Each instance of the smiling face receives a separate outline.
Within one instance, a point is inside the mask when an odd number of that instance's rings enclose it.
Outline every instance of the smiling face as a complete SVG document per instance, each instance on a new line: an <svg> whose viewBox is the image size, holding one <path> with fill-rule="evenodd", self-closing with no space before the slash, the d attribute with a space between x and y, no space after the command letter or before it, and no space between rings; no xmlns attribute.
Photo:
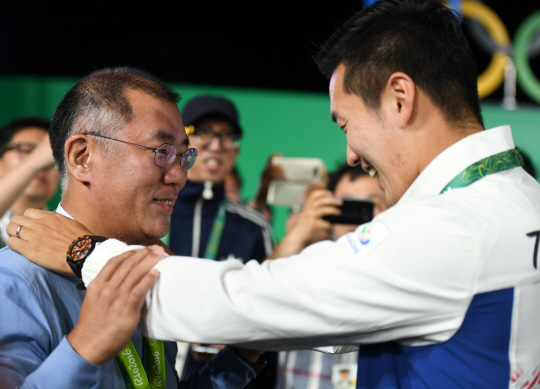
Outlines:
<svg viewBox="0 0 540 389"><path fill-rule="evenodd" d="M169 228L169 218L179 191L185 185L186 172L181 169L179 160L175 159L169 167L159 168L154 161L154 153L148 149L111 140L105 141L117 143L112 155L106 157L101 153L97 153L94 163L95 169L92 173L93 179L91 183L94 207L102 206L102 223L108 231L101 232L106 236L115 237L129 243L141 243L165 236ZM180 154L188 148L188 141L179 111L176 105L149 95L137 90L127 90L126 96L133 110L133 118L114 138L154 148L164 143L169 143L175 146ZM90 142L95 142L92 136L88 136Z"/></svg>
<svg viewBox="0 0 540 389"><path fill-rule="evenodd" d="M222 119L202 119L197 125L195 129L195 133L191 136L193 145L198 151L198 156L196 162L189 172L189 180L200 182L209 181L215 183L220 183L224 182L227 175L231 173L239 151L238 149L225 149L222 145L221 140L214 136L209 145L204 145L199 143L197 135L197 131L200 129L217 134L235 134L234 128L229 121Z"/></svg>
<svg viewBox="0 0 540 389"><path fill-rule="evenodd" d="M392 94L384 90L381 99L381 108L377 111L368 108L359 96L345 91L343 85L345 70L345 65L341 64L336 70L331 80L330 91L332 117L347 136L347 161L349 165L354 166L361 164L363 169L368 172L372 166L377 170L379 187L384 191L386 203L391 206L397 202L417 176L408 164L408 144L405 140L406 132L397 125L398 121L396 114L399 105L393 98Z"/></svg>
<svg viewBox="0 0 540 389"><path fill-rule="evenodd" d="M30 152L46 137L47 133L46 129L36 127L23 128L16 132L7 146L22 145L21 150L13 149L6 151L0 159L0 175L12 170L27 158ZM57 189L59 180L58 170L54 169L54 167L50 167L39 172L30 182L23 191L22 196L27 200L33 202L42 202L44 206L49 199L53 196Z"/></svg>

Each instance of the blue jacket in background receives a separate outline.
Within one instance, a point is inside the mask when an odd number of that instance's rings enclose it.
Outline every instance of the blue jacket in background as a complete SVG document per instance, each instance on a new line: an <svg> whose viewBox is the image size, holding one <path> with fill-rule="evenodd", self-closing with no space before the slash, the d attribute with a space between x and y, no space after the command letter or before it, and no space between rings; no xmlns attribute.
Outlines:
<svg viewBox="0 0 540 389"><path fill-rule="evenodd" d="M252 259L262 262L272 251L273 245L271 231L268 221L258 212L243 204L225 199L224 184L214 184L211 191L212 199L203 199L204 183L188 181L180 192L171 217L171 223L169 239L169 246L176 255L204 257L204 255L214 220L221 202L225 200L226 208L226 215L224 228L216 259L221 260L232 258L241 259L244 263ZM195 256L192 252L194 232L196 235L200 230L199 249Z"/></svg>

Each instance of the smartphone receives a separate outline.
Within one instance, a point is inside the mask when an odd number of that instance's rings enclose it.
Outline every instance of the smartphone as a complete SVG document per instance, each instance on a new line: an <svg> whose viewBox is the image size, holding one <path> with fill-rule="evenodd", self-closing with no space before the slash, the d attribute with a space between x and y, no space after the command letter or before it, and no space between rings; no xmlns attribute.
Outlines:
<svg viewBox="0 0 540 389"><path fill-rule="evenodd" d="M279 180L272 180L269 186L267 198L267 203L271 205L275 205L291 207L296 206L302 206L304 199L304 195L310 183L294 182Z"/></svg>
<svg viewBox="0 0 540 389"><path fill-rule="evenodd" d="M285 181L301 182L308 183L320 180L322 177L324 169L324 162L318 158L302 158L277 156L272 158L272 163L279 166L283 169L285 177Z"/></svg>
<svg viewBox="0 0 540 389"><path fill-rule="evenodd" d="M373 202L368 200L360 200L343 198L343 204L339 208L341 211L341 215L337 216L331 215L323 217L323 219L328 221L333 224L349 224L360 225L369 222L373 219Z"/></svg>
<svg viewBox="0 0 540 389"><path fill-rule="evenodd" d="M291 207L303 205L304 195L310 183L321 180L324 170L324 162L318 158L294 158L277 156L272 159L272 163L281 167L284 170L285 180L272 180L270 183L267 196L267 204L276 205Z"/></svg>

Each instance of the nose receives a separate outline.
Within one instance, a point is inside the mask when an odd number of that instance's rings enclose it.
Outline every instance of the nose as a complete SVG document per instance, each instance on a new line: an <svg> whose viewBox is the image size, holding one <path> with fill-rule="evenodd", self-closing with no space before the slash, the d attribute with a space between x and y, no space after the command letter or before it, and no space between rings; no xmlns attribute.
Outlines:
<svg viewBox="0 0 540 389"><path fill-rule="evenodd" d="M348 165L352 166L356 166L360 164L361 162L361 158L353 151L351 149L347 143L347 161Z"/></svg>
<svg viewBox="0 0 540 389"><path fill-rule="evenodd" d="M164 172L162 176L162 180L164 184L168 185L172 185L176 186L178 191L183 188L186 182L187 178L187 172L181 168L180 161L175 159L172 164L165 168L164 167Z"/></svg>
<svg viewBox="0 0 540 389"><path fill-rule="evenodd" d="M210 150L222 150L223 148L221 136L218 134L217 134L213 136L210 143L207 147Z"/></svg>

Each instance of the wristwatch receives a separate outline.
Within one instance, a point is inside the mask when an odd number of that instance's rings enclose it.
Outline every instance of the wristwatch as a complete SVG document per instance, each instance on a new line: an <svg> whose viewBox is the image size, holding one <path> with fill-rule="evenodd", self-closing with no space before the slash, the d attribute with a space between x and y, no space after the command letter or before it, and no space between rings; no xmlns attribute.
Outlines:
<svg viewBox="0 0 540 389"><path fill-rule="evenodd" d="M107 238L101 236L97 236L83 235L73 241L68 250L67 255L67 262L71 268L74 274L80 279L82 279L82 268L86 259L92 252L95 248L97 243L105 241Z"/></svg>

